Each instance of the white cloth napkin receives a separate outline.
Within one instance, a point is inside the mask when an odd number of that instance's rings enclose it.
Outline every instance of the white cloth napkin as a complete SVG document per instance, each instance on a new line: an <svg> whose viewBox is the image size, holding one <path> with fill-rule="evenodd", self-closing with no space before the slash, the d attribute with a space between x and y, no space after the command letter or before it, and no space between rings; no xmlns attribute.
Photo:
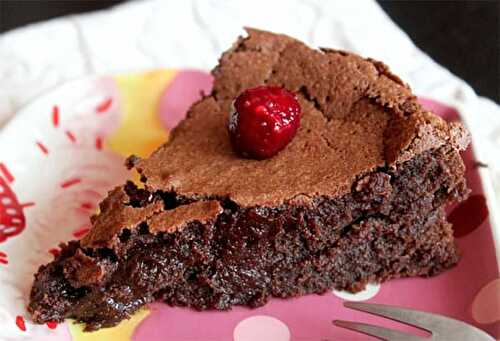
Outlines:
<svg viewBox="0 0 500 341"><path fill-rule="evenodd" d="M500 235L498 220L500 201L493 197L500 198L500 108L493 101L477 96L467 84L436 63L416 47L404 32L396 26L374 0L347 1L295 0L272 1L266 0L245 1L187 0L145 0L131 2L106 10L89 14L64 17L12 31L0 36L0 127L25 104L44 91L68 80L86 75L133 71L165 67L191 67L209 70L215 65L220 54L243 32L242 26L250 26L288 34L315 46L337 47L382 60L397 74L409 84L417 95L433 98L458 108L472 133L478 160L489 165L482 173L490 206L490 217L496 222L496 237Z"/></svg>

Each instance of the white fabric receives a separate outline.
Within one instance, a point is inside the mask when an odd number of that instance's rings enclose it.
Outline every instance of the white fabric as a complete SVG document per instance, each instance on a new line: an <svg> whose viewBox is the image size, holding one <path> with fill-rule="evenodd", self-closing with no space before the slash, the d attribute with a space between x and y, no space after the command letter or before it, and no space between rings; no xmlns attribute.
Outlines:
<svg viewBox="0 0 500 341"><path fill-rule="evenodd" d="M404 32L398 28L373 0L342 1L286 0L280 1L258 0L219 1L215 0L145 0L127 3L111 9L89 14L65 17L15 30L0 36L0 126L16 113L18 109L45 90L82 75L122 72L164 67L194 67L208 70L215 65L219 56L243 31L242 26L250 26L288 34L304 41L313 46L326 46L349 50L384 61L393 71L410 84L416 94L436 99L458 108L472 133L478 159L489 165L488 170L482 170L493 220L500 209L500 201L493 199L492 192L500 199L500 108L493 101L477 96L467 84L436 63L416 47ZM497 237L500 226L496 223Z"/></svg>

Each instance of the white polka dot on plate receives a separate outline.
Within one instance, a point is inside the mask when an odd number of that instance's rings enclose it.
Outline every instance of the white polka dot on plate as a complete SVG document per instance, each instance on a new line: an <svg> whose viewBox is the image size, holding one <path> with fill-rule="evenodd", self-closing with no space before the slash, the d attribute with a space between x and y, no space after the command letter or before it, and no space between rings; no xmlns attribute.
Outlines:
<svg viewBox="0 0 500 341"><path fill-rule="evenodd" d="M494 280L490 282L480 289L480 290L476 295L473 301L471 309L474 320L480 323L484 324L493 323L500 320L500 278Z"/></svg>
<svg viewBox="0 0 500 341"><path fill-rule="evenodd" d="M271 316L260 315L249 317L239 322L235 328L233 333L234 341L288 341L291 339L290 332L286 324L276 318Z"/></svg>
<svg viewBox="0 0 500 341"><path fill-rule="evenodd" d="M373 284L369 283L364 290L354 294L346 291L341 291L333 290L333 294L338 297L349 301L362 301L370 299L376 296L380 289L380 284Z"/></svg>

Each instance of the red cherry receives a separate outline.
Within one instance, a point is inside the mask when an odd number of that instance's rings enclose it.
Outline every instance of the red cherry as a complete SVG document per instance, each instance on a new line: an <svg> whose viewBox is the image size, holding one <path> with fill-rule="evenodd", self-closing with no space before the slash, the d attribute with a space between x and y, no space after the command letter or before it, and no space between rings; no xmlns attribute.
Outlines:
<svg viewBox="0 0 500 341"><path fill-rule="evenodd" d="M257 159L266 159L276 154L290 142L295 135L300 125L301 108L295 95L286 89L274 86L259 86L245 91L236 98L234 106L229 118L229 131L232 145L235 150L244 156Z"/></svg>

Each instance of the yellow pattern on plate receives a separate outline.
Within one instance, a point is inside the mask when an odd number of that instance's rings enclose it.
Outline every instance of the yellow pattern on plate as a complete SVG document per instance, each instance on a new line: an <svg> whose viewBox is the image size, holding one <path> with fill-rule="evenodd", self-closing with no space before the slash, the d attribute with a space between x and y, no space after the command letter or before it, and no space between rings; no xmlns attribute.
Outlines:
<svg viewBox="0 0 500 341"><path fill-rule="evenodd" d="M127 157L132 154L143 157L146 157L160 145L166 141L168 137L168 133L161 124L158 112L160 97L168 84L178 72L174 70L157 70L146 73L116 76L116 80L121 97L120 105L123 112L122 120L119 127L105 142L107 147L123 156Z"/></svg>
<svg viewBox="0 0 500 341"><path fill-rule="evenodd" d="M93 332L83 332L83 326L80 324L72 320L68 321L69 329L73 339L73 341L101 341L103 340L130 341L135 329L144 318L148 316L150 312L146 309L142 309L134 314L129 320L122 321L118 326L111 328L106 328Z"/></svg>

